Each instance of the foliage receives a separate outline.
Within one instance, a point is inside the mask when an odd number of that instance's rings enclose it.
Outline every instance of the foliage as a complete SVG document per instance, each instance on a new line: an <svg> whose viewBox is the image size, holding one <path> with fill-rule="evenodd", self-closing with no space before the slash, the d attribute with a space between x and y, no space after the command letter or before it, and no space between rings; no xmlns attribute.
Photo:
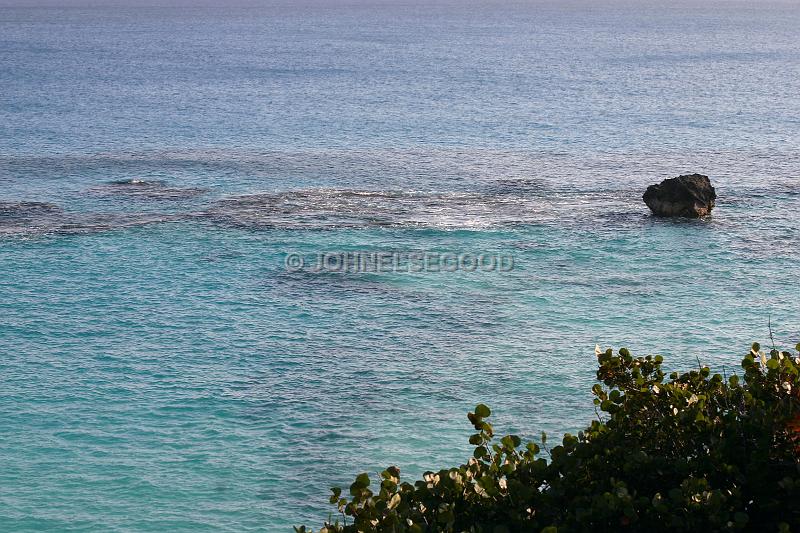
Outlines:
<svg viewBox="0 0 800 533"><path fill-rule="evenodd" d="M331 501L341 518L320 528L320 533L375 532L468 532L677 531L800 531L800 359L794 354L773 350L767 356L756 343L742 362L743 376L712 374L707 366L682 374L664 375L661 356L633 357L628 350L597 352L599 367L593 392L599 417L576 436L566 434L560 444L548 449L546 435L541 436L541 446L511 435L495 440L488 407L480 404L467 416L476 430L468 441L475 446L473 457L461 466L427 473L416 483L401 482L399 469L390 467L381 473L379 484L373 488L368 474L359 474L345 496L339 488L332 489ZM295 531L310 532L304 526Z"/></svg>

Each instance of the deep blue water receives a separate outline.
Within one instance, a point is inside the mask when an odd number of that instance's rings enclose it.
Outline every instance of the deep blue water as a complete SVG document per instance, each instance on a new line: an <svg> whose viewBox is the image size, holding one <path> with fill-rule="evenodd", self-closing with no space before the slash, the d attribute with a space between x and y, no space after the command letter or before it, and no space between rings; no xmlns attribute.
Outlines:
<svg viewBox="0 0 800 533"><path fill-rule="evenodd" d="M318 524L328 515L327 487L394 463L410 476L461 460L470 452L465 412L481 400L494 407L497 429L533 438L543 430L557 434L579 429L590 420L595 344L662 353L675 370L702 363L733 369L752 340L767 341L769 319L778 343L800 342L798 240L800 202L800 8L797 4L689 3L660 8L644 4L542 2L525 4L283 4L253 8L0 8L0 530L157 531L286 531L299 522ZM330 251L482 253L514 256L512 272L324 273L286 271L286 254ZM668 221L651 218L640 197L647 184L686 172L708 173L718 188L718 207L708 221Z"/></svg>

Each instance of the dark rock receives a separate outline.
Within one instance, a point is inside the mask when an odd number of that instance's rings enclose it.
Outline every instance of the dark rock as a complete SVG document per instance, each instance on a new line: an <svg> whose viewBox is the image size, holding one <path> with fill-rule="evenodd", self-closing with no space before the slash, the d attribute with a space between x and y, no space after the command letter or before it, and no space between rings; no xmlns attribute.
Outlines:
<svg viewBox="0 0 800 533"><path fill-rule="evenodd" d="M666 179L657 185L649 186L643 196L643 200L656 216L697 218L709 215L715 206L716 194L715 190L707 176L699 174L692 174Z"/></svg>

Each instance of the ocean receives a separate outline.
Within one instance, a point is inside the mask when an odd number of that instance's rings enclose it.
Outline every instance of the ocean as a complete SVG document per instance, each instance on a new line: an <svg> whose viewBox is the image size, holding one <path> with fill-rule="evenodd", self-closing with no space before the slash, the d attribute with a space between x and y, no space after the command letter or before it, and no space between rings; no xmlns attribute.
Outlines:
<svg viewBox="0 0 800 533"><path fill-rule="evenodd" d="M285 2L237 7L0 7L0 531L287 531L299 523L317 526L335 509L327 504L330 485L348 486L356 474L398 465L405 479L465 460L471 452L466 412L480 401L492 406L495 430L531 439L581 430L595 416L590 390L595 378L595 345L664 355L667 367L681 371L702 363L731 374L754 341L792 346L800 340L798 238L800 227L800 4L764 2L682 2L670 6L605 0L598 2ZM693 171L710 175L719 195L713 216L703 221L652 218L640 197L649 184ZM387 269L343 269L335 261L363 255L392 257ZM477 257L510 259L505 268L468 268ZM335 258L324 268L312 268L321 256ZM423 255L440 265L409 264Z"/></svg>

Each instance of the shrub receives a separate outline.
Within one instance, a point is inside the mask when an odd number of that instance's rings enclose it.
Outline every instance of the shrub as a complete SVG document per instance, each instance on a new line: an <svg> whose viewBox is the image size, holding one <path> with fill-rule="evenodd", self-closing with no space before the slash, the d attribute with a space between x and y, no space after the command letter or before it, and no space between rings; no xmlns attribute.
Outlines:
<svg viewBox="0 0 800 533"><path fill-rule="evenodd" d="M495 440L488 407L480 403L468 417L476 431L468 440L475 447L473 457L461 466L428 473L414 483L401 482L398 468L388 467L375 487L366 473L358 475L345 496L339 488L332 489L331 503L336 506L340 519L323 524L320 533L373 532L467 532L678 531L800 531L800 376L800 358L795 354L773 350L767 356L756 343L742 361L742 376L713 374L707 366L682 374L664 374L661 356L633 357L628 350L597 352L599 367L593 391L599 417L576 436L566 434L560 444L548 449L546 435L542 434L541 445L510 435ZM304 526L295 531L310 532Z"/></svg>

